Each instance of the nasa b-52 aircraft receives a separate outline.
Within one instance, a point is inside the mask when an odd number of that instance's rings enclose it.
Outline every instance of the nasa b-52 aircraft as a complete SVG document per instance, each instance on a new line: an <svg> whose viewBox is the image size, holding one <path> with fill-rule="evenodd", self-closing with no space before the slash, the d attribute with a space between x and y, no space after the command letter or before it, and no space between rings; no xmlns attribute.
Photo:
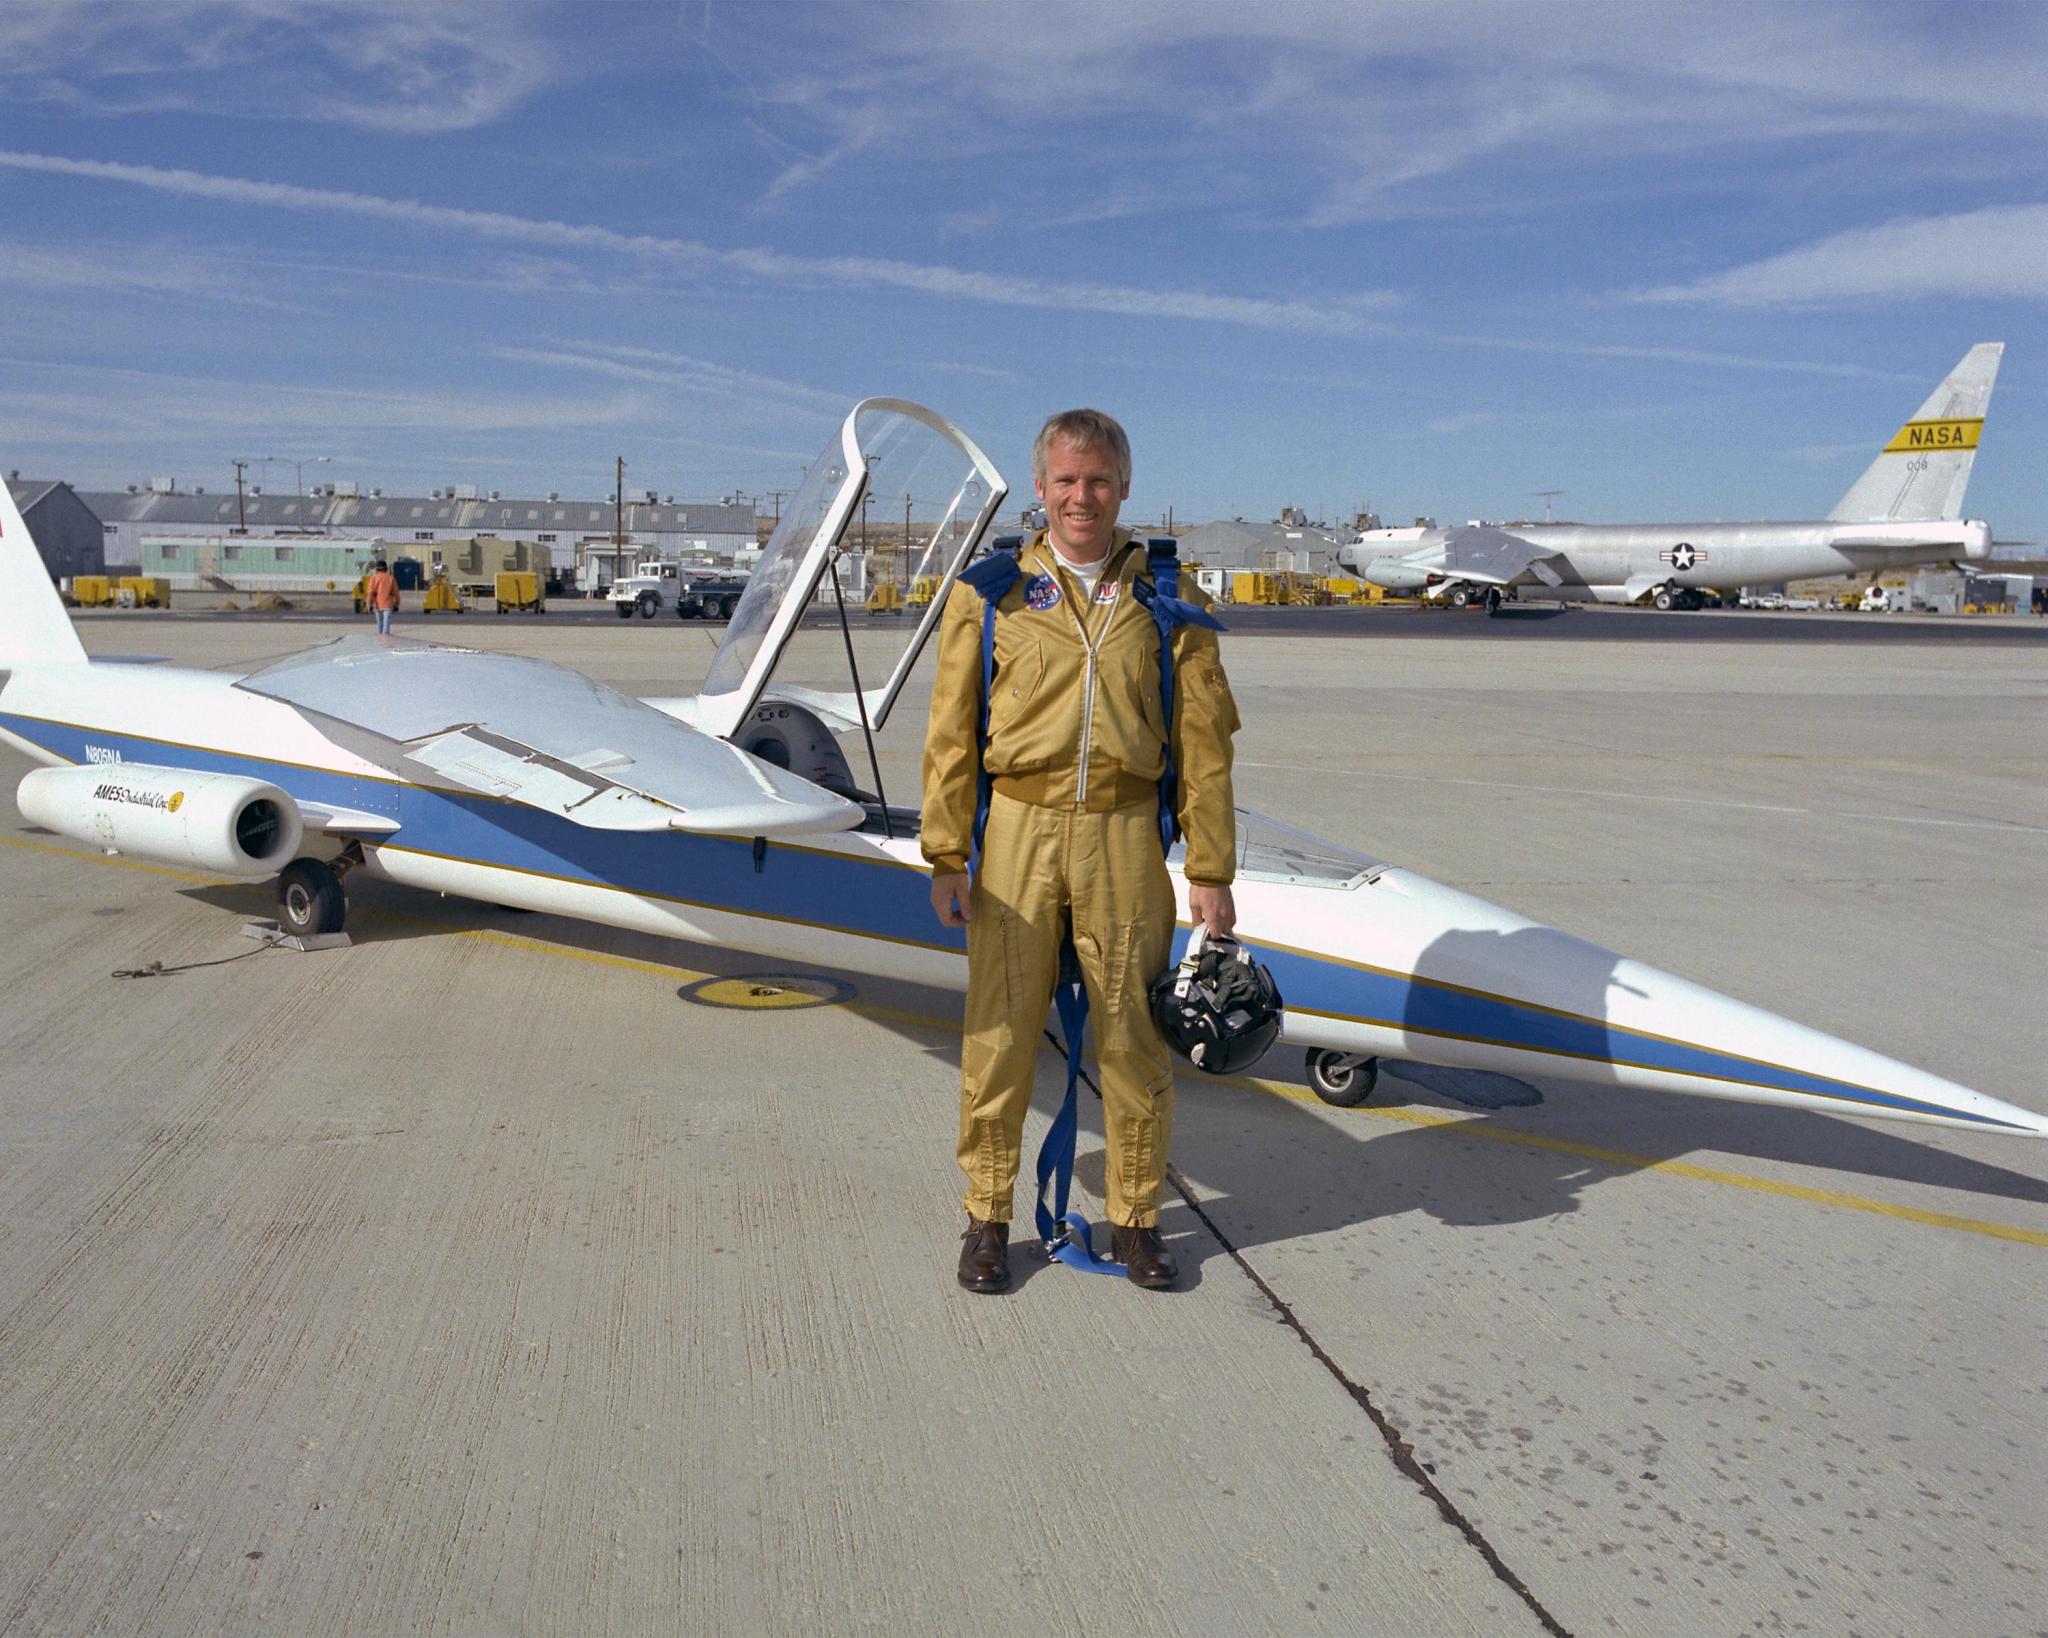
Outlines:
<svg viewBox="0 0 2048 1638"><path fill-rule="evenodd" d="M1338 566L1372 584L1460 607L1481 599L1492 614L1508 600L1649 603L1661 609L1704 607L1705 592L1819 577L1880 573L1922 563L1985 558L1993 544L1988 524L1962 519L1962 503L2004 344L1975 345L1822 521L1780 523L1615 525L1525 524L1364 531L1338 551Z"/></svg>
<svg viewBox="0 0 2048 1638"><path fill-rule="evenodd" d="M276 879L280 923L297 935L340 930L349 882L368 877L855 972L963 989L963 936L935 921L915 813L858 789L835 736L885 723L955 578L980 547L1008 488L966 434L929 410L895 399L855 406L783 514L696 696L639 701L544 661L365 635L340 638L244 675L89 660L2 485L0 497L0 736L40 765L22 779L16 803L29 823L105 851L246 880ZM1238 935L1257 947L1287 996L1286 1037L1307 1051L1310 1082L1329 1103L1357 1104L1372 1092L1380 1056L2026 1135L2048 1135L2048 1119L1652 968L1405 870L1243 810L1238 814ZM922 541L905 544L902 583L929 576L939 591L914 626L801 632L802 618L828 579L835 598L847 529L867 496L907 498ZM830 655L847 688L807 687L784 673ZM1177 846L1169 867L1185 907Z"/></svg>

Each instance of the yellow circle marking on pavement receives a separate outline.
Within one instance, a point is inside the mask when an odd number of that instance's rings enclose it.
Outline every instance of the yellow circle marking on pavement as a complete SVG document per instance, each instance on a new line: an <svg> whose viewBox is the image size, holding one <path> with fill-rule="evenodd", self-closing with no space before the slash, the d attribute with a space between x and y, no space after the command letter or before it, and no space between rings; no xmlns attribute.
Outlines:
<svg viewBox="0 0 2048 1638"><path fill-rule="evenodd" d="M856 993L850 984L823 977L783 974L758 974L705 980L685 987L682 992L686 999L710 1006L746 1010L793 1010L845 1004Z"/></svg>

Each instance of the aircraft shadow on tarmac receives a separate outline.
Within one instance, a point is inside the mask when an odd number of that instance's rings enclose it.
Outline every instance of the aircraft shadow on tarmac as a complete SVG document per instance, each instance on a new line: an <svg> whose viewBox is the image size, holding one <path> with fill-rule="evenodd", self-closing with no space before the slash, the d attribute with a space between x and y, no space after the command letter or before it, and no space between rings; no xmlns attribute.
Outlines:
<svg viewBox="0 0 2048 1638"><path fill-rule="evenodd" d="M1172 1164L1239 1251L1418 1212L1448 1227L1494 1227L1569 1215L1589 1187L1698 1152L1710 1166L1735 1158L1816 1171L1818 1187L1846 1175L2048 1205L2048 1181L1933 1146L1908 1127L1885 1127L1803 1111L1570 1083L1538 1084L1472 1070L1388 1060L1369 1106L1349 1112L1264 1094L1187 1069L1179 1073ZM450 898L381 882L365 882L353 897L352 938L361 945L482 931L508 932L572 949L737 977L760 974L766 963L744 953ZM916 1049L934 1078L934 1148L946 1153L958 1057L957 994L855 976L857 1011ZM1201 1262L1225 1254L1169 1185L1160 1222L1183 1261L1183 1289L1199 1283ZM1594 947L1551 933L1574 949L1550 952L1569 967L1584 1017L1601 1018L1612 967ZM1083 1090L1075 1183L1098 1201L1105 1191L1099 1102ZM247 919L272 914L268 883L181 889L183 896ZM1484 956L1451 941L1507 943L1539 932L1455 934L1426 951L1419 970L1471 973ZM1392 1124L1371 1108L1406 1105L1470 1113L1465 1121ZM1050 1044L1042 1059L1034 1107L1049 1114L1063 1085L1063 1067ZM1301 1059L1283 1043L1253 1072L1271 1080L1293 1079ZM1032 1144L1028 1139L1014 1244L1030 1239ZM1019 1286L1046 1264L1022 1254L1014 1260ZM778 962L776 969L843 981L850 975ZM934 1222L950 1222L951 1198L933 1201ZM1541 1147L1545 1143L1584 1145L1598 1156ZM1107 1230L1097 1224L1097 1251L1107 1253Z"/></svg>

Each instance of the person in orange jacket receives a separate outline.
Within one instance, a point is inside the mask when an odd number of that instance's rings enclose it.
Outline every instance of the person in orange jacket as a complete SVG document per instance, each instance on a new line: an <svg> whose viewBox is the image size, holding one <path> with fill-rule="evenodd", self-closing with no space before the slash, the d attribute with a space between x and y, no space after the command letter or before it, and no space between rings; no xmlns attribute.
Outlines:
<svg viewBox="0 0 2048 1638"><path fill-rule="evenodd" d="M924 764L921 848L932 869L931 900L942 925L966 928L969 966L957 1159L967 1179L959 1283L978 1293L1009 1285L1008 1232L1023 1129L1061 949L1070 929L1091 1005L1107 1143L1106 1204L1116 1258L1141 1288L1170 1288L1179 1271L1157 1228L1171 1126L1174 1078L1169 1051L1150 1012L1148 987L1168 966L1177 909L1159 832L1160 782L1172 751L1190 921L1227 935L1235 922L1231 738L1239 723L1213 631L1192 623L1176 626L1170 747L1161 694L1159 629L1134 590L1148 568L1145 545L1116 524L1132 470L1125 431L1099 410L1073 410L1049 419L1034 446L1034 474L1048 526L1021 548L1019 578L997 601L986 744L980 742L984 600L972 585L955 585L942 616ZM978 869L969 877L978 783L984 762L993 784ZM1209 599L1184 580L1180 596L1205 608Z"/></svg>
<svg viewBox="0 0 2048 1638"><path fill-rule="evenodd" d="M390 634L393 616L400 606L400 594L397 582L386 561L380 559L375 562L365 589L365 603L373 614L377 633L381 636Z"/></svg>

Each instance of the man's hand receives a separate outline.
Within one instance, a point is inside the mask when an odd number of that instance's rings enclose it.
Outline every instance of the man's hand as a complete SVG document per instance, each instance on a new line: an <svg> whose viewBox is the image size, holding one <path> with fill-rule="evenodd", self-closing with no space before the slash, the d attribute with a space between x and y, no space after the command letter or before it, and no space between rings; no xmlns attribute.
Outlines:
<svg viewBox="0 0 2048 1638"><path fill-rule="evenodd" d="M1197 926L1206 926L1210 933L1219 936L1230 936L1235 924L1234 900L1231 886L1190 883L1189 888L1190 921Z"/></svg>
<svg viewBox="0 0 2048 1638"><path fill-rule="evenodd" d="M970 876L964 872L935 873L932 879L931 900L940 923L947 927L965 927L971 919L970 898Z"/></svg>

